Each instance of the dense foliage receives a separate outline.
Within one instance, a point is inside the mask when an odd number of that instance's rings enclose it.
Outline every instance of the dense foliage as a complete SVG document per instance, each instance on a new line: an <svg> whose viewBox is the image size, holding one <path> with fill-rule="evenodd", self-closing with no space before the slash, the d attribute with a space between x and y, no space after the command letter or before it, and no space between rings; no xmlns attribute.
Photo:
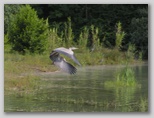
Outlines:
<svg viewBox="0 0 154 118"><path fill-rule="evenodd" d="M4 5L4 33L6 34L8 30L9 23L12 21L10 20L14 18L13 15L18 13L19 10L22 5L18 4L19 5L13 4L9 4L11 5Z"/></svg>
<svg viewBox="0 0 154 118"><path fill-rule="evenodd" d="M136 48L138 52L136 53L142 52L144 56L144 57L148 57L148 15L147 11L148 13L147 9L139 9L138 11L142 17L140 18L133 18L131 21L131 23L130 28L131 26L130 37L131 41L130 42L135 45Z"/></svg>
<svg viewBox="0 0 154 118"><path fill-rule="evenodd" d="M49 18L49 22L50 26L55 27L61 27L58 29L63 29L64 25L61 23L66 22L68 17L70 17L72 22L72 27L75 37L74 35L74 40L77 40L80 35L80 33L85 26L89 27L89 29L91 25L98 27L100 31L99 34L100 41L106 46L111 48L115 46L116 25L119 22L121 22L123 31L125 32L125 36L122 42L121 50L127 50L130 43L135 44L136 48L135 52L137 53L142 52L144 58L148 58L148 5L146 4L117 4L119 5L111 4L59 4L44 4L42 5L30 5L38 11L38 14L40 18Z"/></svg>
<svg viewBox="0 0 154 118"><path fill-rule="evenodd" d="M142 52L142 57L147 59L148 57L148 5L146 4L91 4L31 4L30 6L36 10L39 18L48 19L50 29L52 32L54 28L55 29L57 33L57 37L59 37L66 41L70 40L71 42L72 40L76 43L81 43L81 37L83 40L86 36L87 38L87 42L89 42L85 45L89 48L95 46L91 43L93 43L94 33L98 35L96 40L100 41L101 46L111 48L111 49L119 45L121 51L127 51L129 48L130 44L133 45L135 56L138 57ZM116 42L118 37L117 27L119 22L121 25L121 29L120 29L124 36L120 34L122 37L120 42ZM92 27L94 27L95 32L92 32ZM71 24L68 24L68 18L71 22ZM7 29L5 27L5 34L7 33ZM68 47L71 44L67 44ZM7 9L5 9L6 13ZM67 29L70 28L72 29ZM87 34L84 33L86 32Z"/></svg>
<svg viewBox="0 0 154 118"><path fill-rule="evenodd" d="M28 5L24 6L22 6L19 11L14 17L9 24L8 31L8 36L9 42L11 45L13 50L17 51L21 53L29 52L32 53L41 53L45 50L46 50L47 43L48 27L48 22L47 20L39 19L35 10L33 9Z"/></svg>

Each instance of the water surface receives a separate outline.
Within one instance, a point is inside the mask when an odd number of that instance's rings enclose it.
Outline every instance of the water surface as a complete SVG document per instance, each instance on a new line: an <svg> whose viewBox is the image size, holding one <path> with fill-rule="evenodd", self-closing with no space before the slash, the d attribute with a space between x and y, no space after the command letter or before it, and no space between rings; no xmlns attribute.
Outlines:
<svg viewBox="0 0 154 118"><path fill-rule="evenodd" d="M78 68L78 71L76 75L69 75L65 73L59 72L47 72L33 73L41 78L37 88L29 93L19 94L18 93L6 94L4 97L4 111L7 112L13 111L42 112L106 112L110 111L117 112L143 112L148 111L148 67L145 63L145 65L133 65L130 67L134 70L137 82L141 84L141 87L109 87L104 84L107 81L115 81L115 73L119 70L124 68L125 66L95 66L82 67Z"/></svg>

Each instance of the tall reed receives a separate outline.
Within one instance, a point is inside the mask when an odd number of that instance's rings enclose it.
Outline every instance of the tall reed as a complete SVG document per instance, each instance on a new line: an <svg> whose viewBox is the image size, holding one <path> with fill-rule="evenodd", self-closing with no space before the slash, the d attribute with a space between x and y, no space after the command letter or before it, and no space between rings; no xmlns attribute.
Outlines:
<svg viewBox="0 0 154 118"><path fill-rule="evenodd" d="M127 66L119 72L116 73L116 83L117 85L126 86L136 86L137 84L135 77L135 73L134 72L130 67Z"/></svg>
<svg viewBox="0 0 154 118"><path fill-rule="evenodd" d="M121 22L118 22L117 25L116 39L115 44L116 44L116 48L120 48L122 43L122 39L123 40L126 33L123 31L122 30Z"/></svg>
<svg viewBox="0 0 154 118"><path fill-rule="evenodd" d="M105 82L105 86L116 87L139 87L140 89L141 85L138 83L137 82L135 76L135 74L133 70L133 68L132 70L130 66L129 68L127 64L124 69L121 70L116 72L115 75L115 81L107 81Z"/></svg>
<svg viewBox="0 0 154 118"><path fill-rule="evenodd" d="M77 40L75 42L74 37L74 35L72 27L71 18L68 18L68 20L66 22L56 26L49 29L48 46L46 53L49 54L54 48L63 47L69 48L70 47L75 46L73 47L77 47L80 49L75 51L77 54L75 55L80 55L79 58L83 64L87 65L106 64L116 64L128 62L133 59L134 53L132 50L133 50L133 45L130 45L127 52L128 53L120 52L119 49L121 46L122 41L125 35L126 34L122 31L122 27L120 21L117 25L116 40L116 47L118 48L111 49L105 48L101 42L100 41L100 36L99 38L100 31L101 30L97 27L93 25L89 26L85 26L81 31Z"/></svg>

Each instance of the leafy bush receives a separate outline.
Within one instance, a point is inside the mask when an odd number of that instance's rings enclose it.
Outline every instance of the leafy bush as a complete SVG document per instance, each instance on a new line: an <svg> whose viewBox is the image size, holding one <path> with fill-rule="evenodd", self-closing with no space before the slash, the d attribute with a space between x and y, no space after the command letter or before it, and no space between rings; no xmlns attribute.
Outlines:
<svg viewBox="0 0 154 118"><path fill-rule="evenodd" d="M58 32L58 28L51 28L50 30L49 28L49 33L48 40L49 44L48 42L48 50L46 51L50 52L55 48L61 47L65 47L65 42L61 39L63 39L61 34L59 37Z"/></svg>
<svg viewBox="0 0 154 118"><path fill-rule="evenodd" d="M135 45L130 43L129 43L126 55L127 57L127 59L134 59L135 53Z"/></svg>
<svg viewBox="0 0 154 118"><path fill-rule="evenodd" d="M79 47L83 49L83 48L86 49L88 40L88 33L89 31L87 27L84 27L82 32L81 30L81 34L80 32L78 43Z"/></svg>
<svg viewBox="0 0 154 118"><path fill-rule="evenodd" d="M20 7L24 5L21 4L5 4L4 7L4 33L6 34L8 30L9 23L11 22L11 19L13 19L13 14L17 14L18 13L20 8L22 8Z"/></svg>
<svg viewBox="0 0 154 118"><path fill-rule="evenodd" d="M14 17L11 21L8 30L8 34L9 42L11 45L13 50L17 51L21 53L29 52L32 53L41 53L45 51L47 47L47 43L48 29L48 22L47 20L39 19L35 10L30 7L29 5L26 5L21 7L18 14L14 15Z"/></svg>
<svg viewBox="0 0 154 118"><path fill-rule="evenodd" d="M71 18L69 17L68 16L67 22L64 23L64 39L67 47L68 46L69 47L73 44L73 40L74 36L72 28Z"/></svg>
<svg viewBox="0 0 154 118"><path fill-rule="evenodd" d="M115 44L116 42L116 47L119 48L121 47L122 42L125 35L125 33L126 32L122 31L122 27L120 22L118 22L117 25L116 39L116 40Z"/></svg>

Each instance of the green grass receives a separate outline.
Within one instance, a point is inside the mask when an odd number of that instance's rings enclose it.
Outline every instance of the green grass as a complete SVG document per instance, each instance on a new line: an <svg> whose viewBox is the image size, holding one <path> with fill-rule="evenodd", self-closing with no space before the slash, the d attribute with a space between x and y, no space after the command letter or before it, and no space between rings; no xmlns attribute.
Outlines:
<svg viewBox="0 0 154 118"><path fill-rule="evenodd" d="M145 112L148 111L148 100L144 98L140 98L139 109L141 112Z"/></svg>
<svg viewBox="0 0 154 118"><path fill-rule="evenodd" d="M18 86L18 88L25 88L24 86L30 85L33 86L32 83L33 85L33 78L35 79L38 78L30 74L32 73L40 71L41 72L50 72L55 71L58 69L52 63L52 62L49 58L49 54L41 54L43 55L35 54L31 55L31 54L22 55L18 53L9 53L5 52L4 57L4 64L5 84L5 88L13 88L16 86ZM75 50L75 54L82 66L91 65L95 65L114 64L125 63L125 53L121 52L117 50L112 50L106 48L95 50L92 52L91 53L88 49L80 50L81 49ZM136 84L135 79L133 76L134 74L132 70L128 68L125 69L125 71L119 72L120 73L116 75L116 84L114 85L123 86L135 86ZM70 62L74 65L76 64L70 59L66 57L66 60ZM109 82L111 81L105 83L108 85L112 85L113 82ZM10 83L14 83L15 84L10 84ZM32 79L28 79L31 78L32 78ZM30 86L29 89L31 88Z"/></svg>
<svg viewBox="0 0 154 118"><path fill-rule="evenodd" d="M53 66L51 61L50 60L48 55L32 55L26 54L28 55L13 54L5 53L4 58L4 90L9 91L9 90L20 91L22 90L27 91L35 89L35 88L37 85L37 80L38 82L40 78L32 73L37 72L51 72L56 70L58 69L54 66ZM7 93L6 91L5 94Z"/></svg>
<svg viewBox="0 0 154 118"><path fill-rule="evenodd" d="M77 97L70 97L60 96L56 94L50 90L54 97L49 97L49 96L46 91L41 89L43 85L44 86L48 89L48 85L52 88L51 86L63 89L65 85L69 88L66 81L64 82L66 83L56 83L52 83L52 81L48 82L49 81L42 81L41 76L38 76L33 73L42 72L51 72L57 70L57 69L52 63L50 59L48 54L40 55L29 55L31 54L22 55L15 53L16 54L5 53L4 58L4 94L6 97L10 95L10 96L14 95L18 100L22 100L22 98L28 102L31 99L37 102L39 101L46 100L48 101L48 104L56 103L61 104L73 105L78 106L82 106L82 108L88 108L88 107L101 109L105 111L120 111L121 113L122 107L130 108L128 109L124 109L123 112L130 111L135 111L133 110L144 112L148 110L148 103L147 99L142 98L135 102L128 103L124 101L131 101L132 98L131 98L135 91L131 90L130 89L137 85L138 87L138 83L134 84L132 84L133 80L135 78L134 74L132 69L128 67L124 68L123 71L118 71L115 77L117 76L116 81L112 81L105 83L108 86L116 86L125 87L127 83L131 83L131 85L127 85L127 86L131 86L130 87L126 92L124 88L122 92L120 87L116 95L117 101L116 100L116 99L112 101L104 100L106 101L97 101L97 96L96 99L90 99L82 97L83 96ZM99 55L103 52L97 52L96 50L96 53L87 51L86 53L82 52L79 52L82 50L76 50L76 54L77 58L81 63L83 65L91 64L92 65L96 64L97 65L101 63L99 61L102 57ZM17 109L20 111L28 111L35 110L29 106L25 107L26 106L23 107L15 108L15 110ZM123 93L123 96L127 96L128 95L127 99L122 102L117 102L121 97L121 93ZM122 81L121 78L127 78L131 77L132 79L125 81L127 80ZM43 108L39 108L35 111L45 111L47 110ZM104 52L109 51L108 53L111 53L111 50L103 50ZM5 106L6 111L8 110L7 107L7 100ZM69 108L71 109L64 109L69 112L69 111L73 109ZM54 111L59 111L59 110L58 106L57 109L53 110ZM106 62L102 62L103 65ZM42 91L46 93L42 94ZM42 95L36 93L39 93L39 91ZM41 95L39 96L37 97L36 95ZM81 86L77 86L75 87L79 87Z"/></svg>
<svg viewBox="0 0 154 118"><path fill-rule="evenodd" d="M131 58L132 59L127 59L126 53L122 52L117 49L99 48L101 49L97 49L92 52L89 51L89 49L81 49L75 50L75 54L77 58L83 66L84 65L107 65L122 64L130 63L131 64L135 63L139 63L142 61L138 62L140 61L135 61L135 60Z"/></svg>
<svg viewBox="0 0 154 118"><path fill-rule="evenodd" d="M115 79L116 77L115 81L107 81L105 82L105 86L114 87L141 87L141 85L137 83L135 76L135 74L133 70L129 67L126 65L127 66L123 69L115 73Z"/></svg>
<svg viewBox="0 0 154 118"><path fill-rule="evenodd" d="M36 84L32 81L37 80L39 80L39 77L35 77L37 76L32 74L32 73L37 72L49 72L56 71L58 68L53 65L51 60L49 59L49 55L48 53L40 54L42 55L36 54L28 54L22 55L18 53L9 53L5 50L4 58L4 62L5 86L5 90L11 90L12 88L17 91L24 89L33 89ZM75 54L82 66L91 65L97 65L116 64L121 64L128 62L126 58L125 53L121 52L120 51L115 49L113 50L105 48L99 48L95 50L92 52L88 51L90 50L86 48L82 50L81 49L75 50ZM130 69L126 68L125 71L119 72L120 73L116 75L116 82L112 81L106 81L106 85L110 86L114 85L121 86L136 86L135 78L133 76L134 74ZM64 56L68 62L70 62L74 65L76 64L70 59L65 56ZM132 63L132 60L130 60L130 63Z"/></svg>
<svg viewBox="0 0 154 118"><path fill-rule="evenodd" d="M45 53L40 55L38 54L30 54L22 55L18 53L8 53L5 49L4 60L4 64L5 84L5 88L10 88L10 89L15 87L18 86L17 88L25 88L27 85L34 86L32 85L36 83L30 82L37 78L36 76L32 75L31 74L31 73L38 72L49 72L56 71L58 68L53 65L51 60L49 58L49 54L47 53L48 54ZM128 62L128 60L126 58L125 53L121 52L120 51L115 49L113 50L105 48L101 48L97 49L92 52L88 51L90 50L86 48L82 50L81 49L75 50L75 54L82 66L91 65L97 65L116 64L121 64ZM112 83L114 84L113 85L124 86L136 86L136 84L134 74L132 70L128 68L127 68L123 71L116 75L116 82L111 82L110 81L106 82L106 84L112 86ZM74 65L76 64L70 59L65 56L67 61L72 63ZM132 63L132 60L130 60L130 63ZM32 87L28 87L29 89ZM33 79L28 79L31 78ZM10 84L13 83L15 84Z"/></svg>

